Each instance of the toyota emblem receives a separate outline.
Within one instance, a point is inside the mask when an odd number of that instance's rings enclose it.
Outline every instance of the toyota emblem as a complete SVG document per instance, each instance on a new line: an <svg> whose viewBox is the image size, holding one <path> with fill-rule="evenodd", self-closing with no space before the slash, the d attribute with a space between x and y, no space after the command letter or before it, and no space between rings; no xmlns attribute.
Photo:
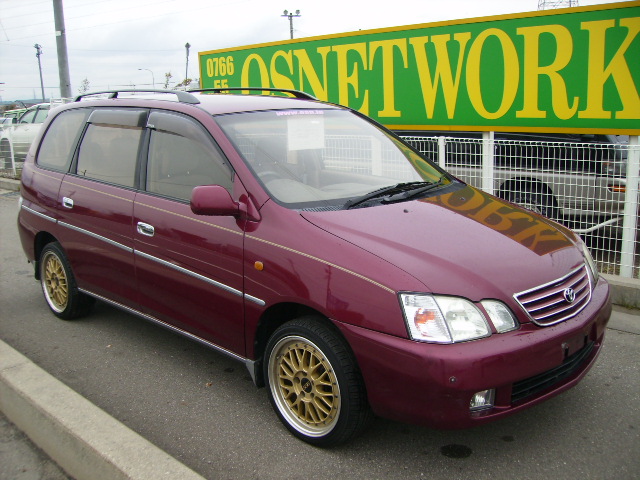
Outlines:
<svg viewBox="0 0 640 480"><path fill-rule="evenodd" d="M571 288L566 288L563 293L564 298L566 302L572 304L575 300L575 291Z"/></svg>

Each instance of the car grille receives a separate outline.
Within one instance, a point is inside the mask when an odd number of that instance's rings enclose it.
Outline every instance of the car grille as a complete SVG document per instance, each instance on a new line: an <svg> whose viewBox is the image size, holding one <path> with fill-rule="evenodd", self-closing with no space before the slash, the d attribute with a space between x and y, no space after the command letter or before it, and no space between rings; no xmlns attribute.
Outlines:
<svg viewBox="0 0 640 480"><path fill-rule="evenodd" d="M511 403L515 403L555 385L571 375L582 366L593 350L595 344L592 341L584 346L581 350L566 358L560 366L524 380L514 383L512 389Z"/></svg>
<svg viewBox="0 0 640 480"><path fill-rule="evenodd" d="M583 265L562 278L527 291L516 294L515 298L535 324L542 326L553 325L568 319L578 314L589 303L591 296L591 285L586 266Z"/></svg>

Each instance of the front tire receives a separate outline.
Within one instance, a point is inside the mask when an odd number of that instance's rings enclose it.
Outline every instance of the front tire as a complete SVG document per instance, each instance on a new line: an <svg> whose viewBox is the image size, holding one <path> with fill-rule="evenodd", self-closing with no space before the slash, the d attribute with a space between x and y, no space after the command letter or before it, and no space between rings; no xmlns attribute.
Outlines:
<svg viewBox="0 0 640 480"><path fill-rule="evenodd" d="M315 317L304 317L285 324L276 330L268 342L265 355L264 372L271 404L285 426L297 437L313 445L327 447L346 442L362 431L370 421L371 415L366 399L364 384L352 353L342 337Z"/></svg>
<svg viewBox="0 0 640 480"><path fill-rule="evenodd" d="M45 299L50 309L57 317L67 320L78 318L87 314L94 303L94 299L78 291L72 270L60 243L54 242L45 246L41 254L39 264L40 281Z"/></svg>

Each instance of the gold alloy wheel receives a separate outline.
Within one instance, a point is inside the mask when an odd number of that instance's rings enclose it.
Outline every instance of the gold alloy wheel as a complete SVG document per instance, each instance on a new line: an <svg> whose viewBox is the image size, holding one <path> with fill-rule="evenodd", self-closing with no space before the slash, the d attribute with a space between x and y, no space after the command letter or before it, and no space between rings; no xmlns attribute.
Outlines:
<svg viewBox="0 0 640 480"><path fill-rule="evenodd" d="M46 299L52 309L59 313L64 311L68 303L69 299L68 279L62 262L59 257L52 252L47 252L43 260L43 270L42 281Z"/></svg>
<svg viewBox="0 0 640 480"><path fill-rule="evenodd" d="M306 435L316 437L328 434L335 426L340 413L340 391L335 371L322 351L314 344L307 339L297 336L288 336L283 338L274 346L269 361L269 376L270 388L279 410L293 428Z"/></svg>

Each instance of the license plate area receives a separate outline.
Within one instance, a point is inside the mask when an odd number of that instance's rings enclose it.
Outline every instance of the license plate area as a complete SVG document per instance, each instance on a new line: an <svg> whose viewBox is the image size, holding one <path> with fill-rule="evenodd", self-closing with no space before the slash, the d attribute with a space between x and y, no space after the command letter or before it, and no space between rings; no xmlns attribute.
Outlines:
<svg viewBox="0 0 640 480"><path fill-rule="evenodd" d="M567 340L563 341L561 345L561 349L563 354L563 360L565 360L586 346L589 340L589 338L587 334L582 333Z"/></svg>

